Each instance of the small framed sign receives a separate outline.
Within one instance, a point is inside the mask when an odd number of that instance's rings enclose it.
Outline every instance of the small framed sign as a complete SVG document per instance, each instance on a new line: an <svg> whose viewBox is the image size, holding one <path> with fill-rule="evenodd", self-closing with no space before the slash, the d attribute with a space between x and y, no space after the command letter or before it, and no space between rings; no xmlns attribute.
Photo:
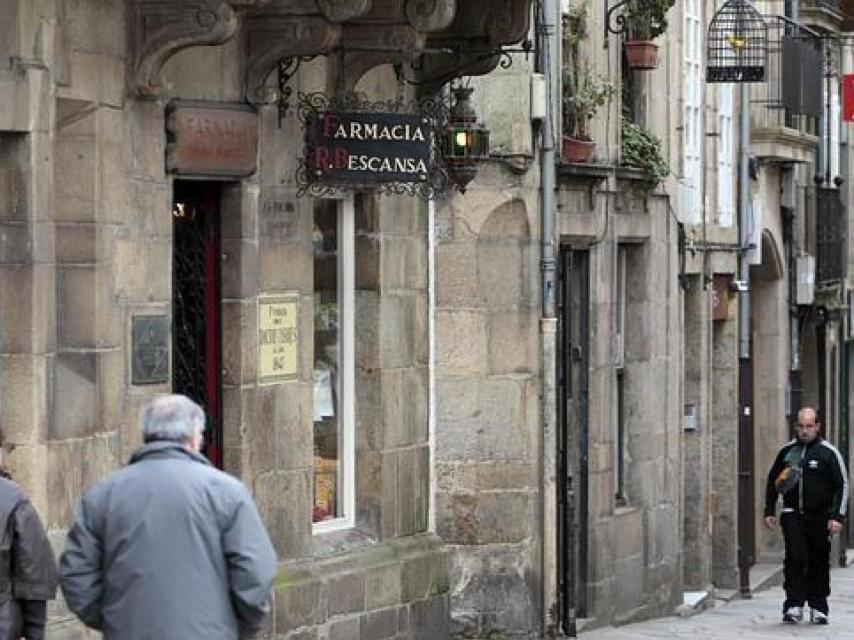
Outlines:
<svg viewBox="0 0 854 640"><path fill-rule="evenodd" d="M290 293L278 295L263 296L259 299L258 332L258 382L262 384L275 383L298 378L298 366L299 360L298 356L299 293Z"/></svg>

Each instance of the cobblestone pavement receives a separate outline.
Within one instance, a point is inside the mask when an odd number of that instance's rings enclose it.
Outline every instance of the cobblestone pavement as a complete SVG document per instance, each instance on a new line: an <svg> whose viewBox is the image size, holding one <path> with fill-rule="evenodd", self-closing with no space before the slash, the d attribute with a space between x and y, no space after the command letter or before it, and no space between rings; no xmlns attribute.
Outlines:
<svg viewBox="0 0 854 640"><path fill-rule="evenodd" d="M777 587L755 593L751 599L734 599L729 602L719 601L715 607L687 618L671 617L614 628L603 628L590 631L582 631L579 635L579 640L636 640L692 638L696 640L734 640L795 638L828 639L841 640L845 638L854 639L854 565L832 570L832 594L830 598L830 623L827 627L804 623L793 625L781 623L782 587Z"/></svg>

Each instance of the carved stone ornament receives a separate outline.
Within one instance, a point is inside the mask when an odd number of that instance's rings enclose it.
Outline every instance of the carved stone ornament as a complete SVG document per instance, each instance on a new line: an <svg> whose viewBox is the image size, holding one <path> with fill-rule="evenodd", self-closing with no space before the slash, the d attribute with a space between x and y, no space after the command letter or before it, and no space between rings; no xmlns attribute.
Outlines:
<svg viewBox="0 0 854 640"><path fill-rule="evenodd" d="M532 0L491 0L488 11L483 11L483 0L457 0L457 10L451 25L439 32L428 35L426 47L430 49L448 49L455 53L424 53L418 75L428 93L436 90L443 84L460 75L483 75L489 73L501 62L500 47L518 43L529 36Z"/></svg>
<svg viewBox="0 0 854 640"><path fill-rule="evenodd" d="M329 21L321 16L302 16L266 14L247 19L246 26L247 58L246 62L245 99L256 106L272 103L278 95L275 88L266 86L266 80L281 59L316 55L328 53L339 43L342 27Z"/></svg>
<svg viewBox="0 0 854 640"><path fill-rule="evenodd" d="M499 47L519 42L528 36L532 0L488 0L488 10L486 0L133 0L129 15L131 51L130 64L137 91L144 96L157 97L164 92L162 71L167 61L178 52L189 47L221 44L233 37L242 25L246 43L244 90L246 100L256 105L269 103L276 98L276 90L265 90L266 80L280 61L291 58L328 54L337 51L332 69L344 65L337 87L350 90L364 73L378 65L412 61L425 51L440 49L442 53L425 53L419 72L422 83L432 88L440 79L487 73L499 63Z"/></svg>
<svg viewBox="0 0 854 640"><path fill-rule="evenodd" d="M373 0L371 10L362 17L345 24L341 39L342 56L333 66L337 73L339 63L344 62L344 73L336 83L338 91L345 93L351 92L360 78L371 69L381 65L413 61L425 47L428 34L450 26L456 10L457 0Z"/></svg>
<svg viewBox="0 0 854 640"><path fill-rule="evenodd" d="M327 20L334 23L342 23L354 19L367 13L372 4L372 0L315 0L320 11Z"/></svg>
<svg viewBox="0 0 854 640"><path fill-rule="evenodd" d="M166 61L182 50L194 46L222 44L234 36L239 27L238 10L256 4L265 4L268 0L135 0L131 13L131 34L134 47L134 65L135 83L138 90L144 96L155 97L161 94L164 88L161 74Z"/></svg>
<svg viewBox="0 0 854 640"><path fill-rule="evenodd" d="M457 10L457 0L406 0L405 11L409 23L419 31L425 33L435 32L448 27L452 22Z"/></svg>

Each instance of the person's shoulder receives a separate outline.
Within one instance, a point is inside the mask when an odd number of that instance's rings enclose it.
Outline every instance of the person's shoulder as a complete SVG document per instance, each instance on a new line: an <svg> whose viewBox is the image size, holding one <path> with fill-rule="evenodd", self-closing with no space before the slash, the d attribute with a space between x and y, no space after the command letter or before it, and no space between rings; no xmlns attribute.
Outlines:
<svg viewBox="0 0 854 640"><path fill-rule="evenodd" d="M22 487L12 480L7 478L0 477L0 492L4 495L9 496L13 496L17 498L27 499L27 496Z"/></svg>
<svg viewBox="0 0 854 640"><path fill-rule="evenodd" d="M842 458L841 454L837 448L832 443L825 439L822 439L819 443L820 446L827 450L837 459L841 462Z"/></svg>
<svg viewBox="0 0 854 640"><path fill-rule="evenodd" d="M193 471L195 475L202 479L205 483L216 487L218 491L226 492L233 495L239 495L248 494L248 490L244 484L236 477L224 471L209 465L198 465Z"/></svg>
<svg viewBox="0 0 854 640"><path fill-rule="evenodd" d="M0 478L0 500L10 510L15 508L22 503L29 503L29 499L25 491L15 482L6 478Z"/></svg>
<svg viewBox="0 0 854 640"><path fill-rule="evenodd" d="M88 503L92 503L102 499L111 494L115 488L121 486L126 480L135 475L137 470L130 466L126 466L115 470L110 473L85 489L82 496L82 501Z"/></svg>
<svg viewBox="0 0 854 640"><path fill-rule="evenodd" d="M798 438L793 438L781 444L778 453L784 453L790 449L798 443Z"/></svg>

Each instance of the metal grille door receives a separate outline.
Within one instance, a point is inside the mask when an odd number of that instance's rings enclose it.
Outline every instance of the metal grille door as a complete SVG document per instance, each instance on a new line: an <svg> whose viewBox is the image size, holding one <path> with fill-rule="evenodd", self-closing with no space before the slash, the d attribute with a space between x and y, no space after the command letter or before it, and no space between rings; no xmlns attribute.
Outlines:
<svg viewBox="0 0 854 640"><path fill-rule="evenodd" d="M217 183L193 182L176 182L173 209L173 337L173 391L188 396L204 408L207 418L204 453L215 466L222 467L220 357L220 284L219 191Z"/></svg>

